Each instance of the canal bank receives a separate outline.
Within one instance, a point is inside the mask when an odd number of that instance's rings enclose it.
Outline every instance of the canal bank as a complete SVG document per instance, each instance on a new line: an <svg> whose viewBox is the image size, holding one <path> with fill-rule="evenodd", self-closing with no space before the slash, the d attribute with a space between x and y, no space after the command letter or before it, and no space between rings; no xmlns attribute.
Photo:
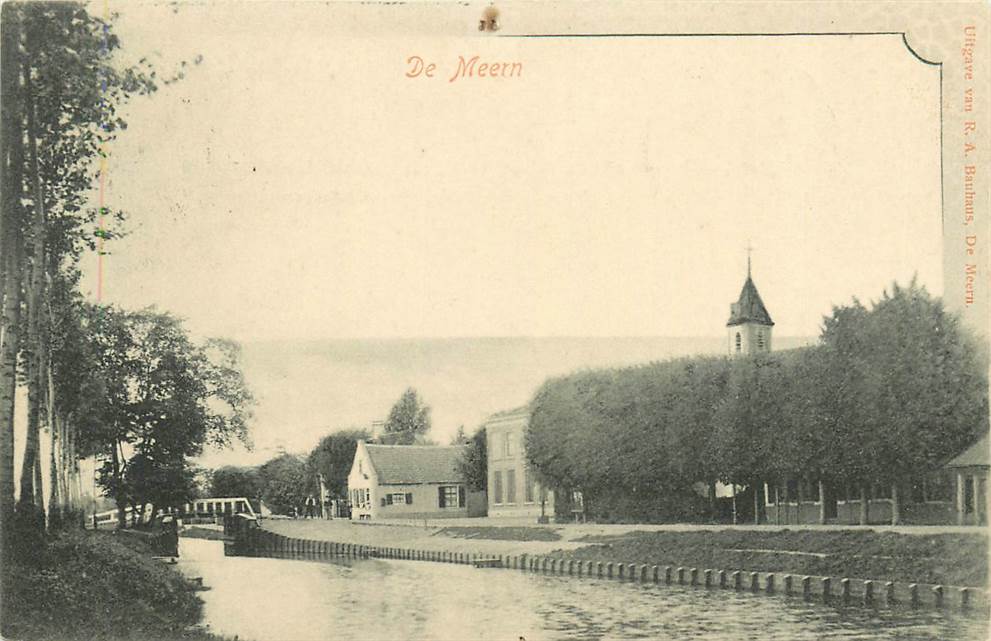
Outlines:
<svg viewBox="0 0 991 641"><path fill-rule="evenodd" d="M558 641L580 639L702 638L720 640L759 638L769 641L830 639L848 641L857 639L919 641L937 638L976 641L986 638L986 623L946 611L823 606L800 599L768 598L744 590L688 589L683 586L612 580L582 580L555 573L484 569L461 563L415 562L367 555L327 557L307 556L305 544L292 559L224 556L223 542L183 538L181 566L204 579L204 619L212 631L246 641L400 639L419 641L525 639L529 641Z"/></svg>
<svg viewBox="0 0 991 641"><path fill-rule="evenodd" d="M133 640L180 641L225 641L197 627L201 621L202 605L196 583L176 571L176 567L153 557L158 553L148 542L149 534L128 531L106 532L72 530L58 533L44 542L33 560L12 558L2 569L2 637L8 639L51 641Z"/></svg>
<svg viewBox="0 0 991 641"><path fill-rule="evenodd" d="M585 578L609 578L636 582L748 591L768 595L797 597L815 601L888 608L923 607L980 613L988 610L988 595L979 579L986 576L986 538L972 534L940 534L913 536L889 532L731 531L632 532L608 537L569 537L568 527L557 529L559 540L499 540L501 530L489 528L421 528L410 526L379 526L313 521L266 521L258 543L257 554L320 555L350 554L451 563L471 563L478 559L497 559L503 567ZM524 528L513 528L519 538L527 535Z"/></svg>

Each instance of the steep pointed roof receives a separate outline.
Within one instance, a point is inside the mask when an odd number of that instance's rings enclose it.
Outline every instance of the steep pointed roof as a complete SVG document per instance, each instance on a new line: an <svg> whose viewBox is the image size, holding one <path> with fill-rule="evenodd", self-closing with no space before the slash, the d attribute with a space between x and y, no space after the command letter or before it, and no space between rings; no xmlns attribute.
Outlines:
<svg viewBox="0 0 991 641"><path fill-rule="evenodd" d="M726 326L739 325L748 322L752 322L772 327L774 324L762 300L752 279L749 274L741 291L738 302L731 304L731 315Z"/></svg>

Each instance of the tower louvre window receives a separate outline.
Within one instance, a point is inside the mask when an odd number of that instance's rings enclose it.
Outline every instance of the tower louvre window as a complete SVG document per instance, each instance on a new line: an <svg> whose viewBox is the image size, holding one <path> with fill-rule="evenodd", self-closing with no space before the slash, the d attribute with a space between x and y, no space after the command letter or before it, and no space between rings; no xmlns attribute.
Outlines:
<svg viewBox="0 0 991 641"><path fill-rule="evenodd" d="M757 347L759 351L763 351L765 346L764 339L764 335L763 330L757 330Z"/></svg>
<svg viewBox="0 0 991 641"><path fill-rule="evenodd" d="M740 352L742 348L742 340L741 335L738 331L735 335L735 350L736 352Z"/></svg>

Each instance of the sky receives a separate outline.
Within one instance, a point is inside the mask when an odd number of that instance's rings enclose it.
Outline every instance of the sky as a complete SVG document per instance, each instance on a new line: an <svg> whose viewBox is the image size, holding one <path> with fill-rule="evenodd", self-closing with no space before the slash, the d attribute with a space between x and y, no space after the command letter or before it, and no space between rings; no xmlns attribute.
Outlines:
<svg viewBox="0 0 991 641"><path fill-rule="evenodd" d="M870 301L892 282L915 276L935 294L941 294L938 69L919 63L897 37L546 39L398 35L337 4L114 5L125 57L149 56L164 74L180 61L203 56L184 79L125 108L129 126L111 146L106 203L129 212L129 234L104 257L102 300L133 308L154 305L183 317L196 336L224 336L244 342L247 376L261 393L254 439L260 448L309 447L321 431L382 418L405 384L455 391L433 393L437 430L446 435L495 404L523 404L545 375L579 367L650 359L683 351L646 341L609 359L609 339L630 337L722 338L730 302L737 299L752 246L753 276L782 338L816 336L823 315L855 296ZM458 337L600 337L583 363L573 349L534 348L542 353L531 360L517 343L501 356L486 342L484 364L473 368L471 340L457 342L462 368L438 373L447 356L406 357ZM522 63L521 77L449 80L459 56ZM412 54L437 63L437 78L405 78ZM365 351L356 365L340 354L348 340ZM95 258L87 258L85 288L95 296ZM420 348L382 349L392 341L420 340ZM321 400L321 390L349 390Z"/></svg>

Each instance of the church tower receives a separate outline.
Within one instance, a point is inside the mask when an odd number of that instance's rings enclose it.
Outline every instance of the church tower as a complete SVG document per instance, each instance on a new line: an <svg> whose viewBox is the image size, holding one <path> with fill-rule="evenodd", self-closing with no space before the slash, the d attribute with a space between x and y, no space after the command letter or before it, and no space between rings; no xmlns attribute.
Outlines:
<svg viewBox="0 0 991 641"><path fill-rule="evenodd" d="M737 302L732 304L730 317L727 323L729 355L734 356L771 352L771 335L774 324L763 302L751 277L750 257L748 251L747 270L747 277Z"/></svg>

